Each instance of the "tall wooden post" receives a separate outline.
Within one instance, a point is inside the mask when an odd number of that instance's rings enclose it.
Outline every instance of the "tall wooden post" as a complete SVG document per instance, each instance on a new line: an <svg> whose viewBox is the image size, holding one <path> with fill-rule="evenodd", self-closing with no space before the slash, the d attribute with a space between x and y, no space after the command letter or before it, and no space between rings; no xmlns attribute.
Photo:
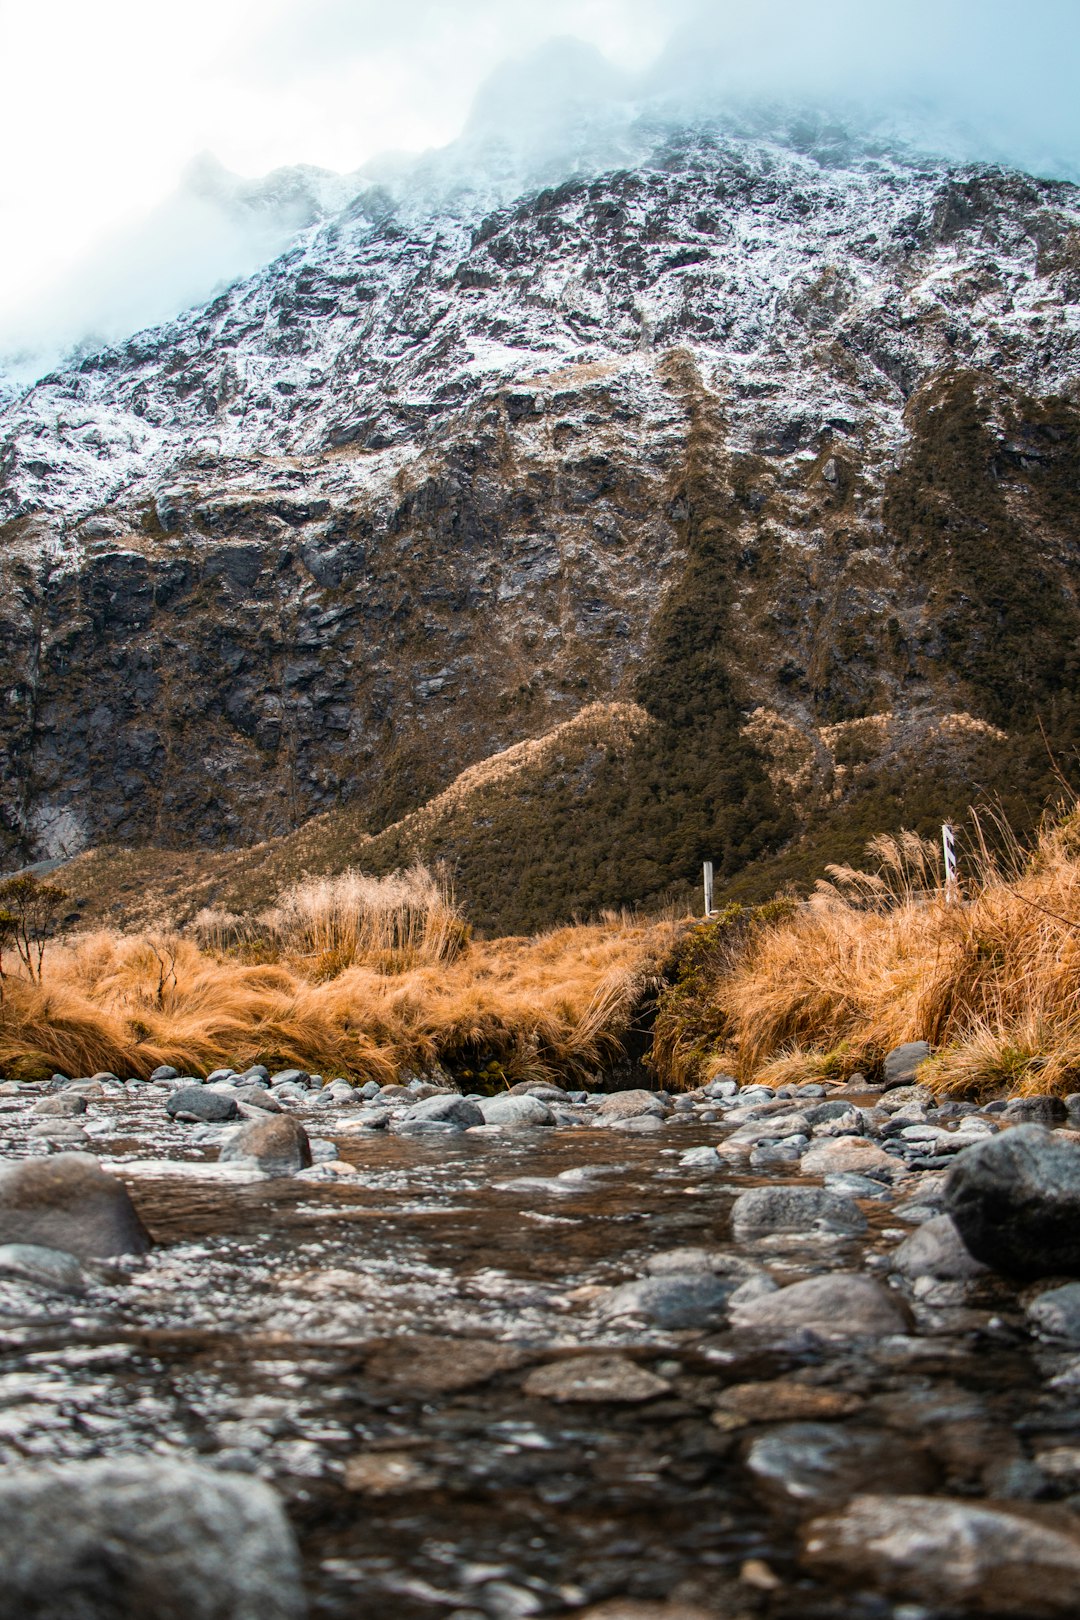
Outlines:
<svg viewBox="0 0 1080 1620"><path fill-rule="evenodd" d="M704 901L704 915L707 920L713 913L713 865L712 861L705 861L703 867Z"/></svg>

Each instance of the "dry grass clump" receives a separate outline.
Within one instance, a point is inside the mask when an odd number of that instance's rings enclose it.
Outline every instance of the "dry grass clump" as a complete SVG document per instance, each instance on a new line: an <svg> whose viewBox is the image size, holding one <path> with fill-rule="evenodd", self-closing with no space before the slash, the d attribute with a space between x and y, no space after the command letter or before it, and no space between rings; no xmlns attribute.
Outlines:
<svg viewBox="0 0 1080 1620"><path fill-rule="evenodd" d="M920 1076L940 1091L974 1095L1066 1091L1080 1086L1080 811L1046 822L1033 849L1025 853L999 828L993 855L977 821L965 892L949 898L941 888L940 850L910 833L874 840L868 849L873 869L834 868L808 903L781 920L753 932L741 957L713 991L741 1072L769 1080L843 1077L856 1069L875 1069L885 1051L906 1040L927 1039L937 1052Z"/></svg>
<svg viewBox="0 0 1080 1620"><path fill-rule="evenodd" d="M103 1069L144 1076L161 1062L201 1073L221 1064L289 1064L383 1082L438 1061L467 1083L493 1087L521 1079L591 1076L622 1054L622 1038L645 991L657 982L674 945L678 925L617 919L559 929L537 937L473 942L444 886L421 868L377 881L356 873L295 887L262 919L205 915L197 939L166 933L125 936L105 931L50 946L42 984L9 977L0 1015L0 1072L8 1075L87 1074Z"/></svg>

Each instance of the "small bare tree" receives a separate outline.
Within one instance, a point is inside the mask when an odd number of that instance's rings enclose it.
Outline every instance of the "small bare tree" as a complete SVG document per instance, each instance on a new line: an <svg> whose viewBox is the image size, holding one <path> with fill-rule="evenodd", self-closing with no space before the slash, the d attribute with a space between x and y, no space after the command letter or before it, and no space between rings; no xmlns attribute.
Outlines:
<svg viewBox="0 0 1080 1620"><path fill-rule="evenodd" d="M7 910L0 910L0 1004L3 1000L5 972L4 967L3 953L15 943L17 922L15 914Z"/></svg>
<svg viewBox="0 0 1080 1620"><path fill-rule="evenodd" d="M43 958L47 941L53 936L58 918L69 897L60 886L41 881L31 873L22 873L0 882L0 918L8 919L5 943L13 944L30 977L41 982ZM0 938L5 934L4 923L0 920Z"/></svg>

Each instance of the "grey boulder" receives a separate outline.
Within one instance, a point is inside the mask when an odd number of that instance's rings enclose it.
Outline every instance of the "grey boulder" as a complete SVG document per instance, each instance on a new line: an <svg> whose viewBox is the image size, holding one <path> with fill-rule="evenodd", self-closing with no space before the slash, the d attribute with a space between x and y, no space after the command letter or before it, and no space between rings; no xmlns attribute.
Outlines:
<svg viewBox="0 0 1080 1620"><path fill-rule="evenodd" d="M152 1242L122 1182L103 1171L91 1155L80 1153L61 1153L47 1158L26 1160L0 1168L0 1243L28 1244L64 1250L82 1259L146 1253Z"/></svg>
<svg viewBox="0 0 1080 1620"><path fill-rule="evenodd" d="M310 1167L313 1161L309 1139L303 1127L292 1115L281 1113L250 1120L220 1149L219 1162L250 1166L269 1176L286 1176Z"/></svg>
<svg viewBox="0 0 1080 1620"><path fill-rule="evenodd" d="M238 1118L238 1108L235 1096L214 1090L207 1086L193 1086L184 1088L172 1094L165 1103L166 1110L171 1117L186 1122L211 1123L224 1123Z"/></svg>
<svg viewBox="0 0 1080 1620"><path fill-rule="evenodd" d="M643 1089L636 1089L613 1093L604 1097L596 1111L598 1123L605 1124L648 1116L663 1117L666 1111L658 1095Z"/></svg>
<svg viewBox="0 0 1080 1620"><path fill-rule="evenodd" d="M930 1044L925 1041L913 1041L904 1043L891 1050L884 1059L884 1081L886 1090L915 1083L918 1066L931 1056Z"/></svg>
<svg viewBox="0 0 1080 1620"><path fill-rule="evenodd" d="M902 1301L868 1277L851 1273L833 1273L811 1278L768 1293L755 1294L733 1303L731 1313L733 1325L756 1332L788 1335L806 1330L821 1338L842 1339L905 1333L911 1323Z"/></svg>
<svg viewBox="0 0 1080 1620"><path fill-rule="evenodd" d="M1074 1282L1042 1293L1026 1307L1028 1319L1042 1336L1072 1343L1080 1343L1080 1283Z"/></svg>
<svg viewBox="0 0 1080 1620"><path fill-rule="evenodd" d="M866 1231L867 1219L853 1200L816 1187L788 1185L772 1185L749 1189L737 1198L732 1209L732 1227L735 1238L742 1239L774 1234L837 1235L854 1236Z"/></svg>
<svg viewBox="0 0 1080 1620"><path fill-rule="evenodd" d="M1021 1125L965 1149L952 1164L945 1186L944 1203L971 1255L998 1271L1026 1277L1080 1273L1080 1145L1035 1125Z"/></svg>
<svg viewBox="0 0 1080 1620"><path fill-rule="evenodd" d="M890 1258L894 1270L912 1279L923 1277L952 1280L965 1280L985 1272L987 1268L969 1253L951 1217L941 1214L922 1223L913 1234L904 1240Z"/></svg>
<svg viewBox="0 0 1080 1620"><path fill-rule="evenodd" d="M296 1541L275 1494L266 1484L184 1461L123 1456L112 1459L39 1467L8 1466L0 1480L0 1620L197 1620L301 1620L306 1613Z"/></svg>
<svg viewBox="0 0 1080 1620"><path fill-rule="evenodd" d="M477 1104L455 1093L438 1093L422 1100L411 1107L405 1117L408 1123L435 1123L465 1129L485 1123L485 1116Z"/></svg>
<svg viewBox="0 0 1080 1620"><path fill-rule="evenodd" d="M722 1319L726 1303L736 1287L736 1282L704 1272L692 1272L653 1277L616 1287L600 1306L604 1315L615 1317L639 1317L665 1329L706 1327Z"/></svg>
<svg viewBox="0 0 1080 1620"><path fill-rule="evenodd" d="M85 1114L88 1106L86 1098L82 1095L69 1092L63 1092L58 1094L43 1097L34 1104L33 1113L39 1116L69 1118Z"/></svg>
<svg viewBox="0 0 1080 1620"><path fill-rule="evenodd" d="M491 1098L486 1098L478 1104L486 1124L512 1127L533 1126L553 1126L556 1120L550 1109L539 1097L526 1093L515 1095L504 1094Z"/></svg>

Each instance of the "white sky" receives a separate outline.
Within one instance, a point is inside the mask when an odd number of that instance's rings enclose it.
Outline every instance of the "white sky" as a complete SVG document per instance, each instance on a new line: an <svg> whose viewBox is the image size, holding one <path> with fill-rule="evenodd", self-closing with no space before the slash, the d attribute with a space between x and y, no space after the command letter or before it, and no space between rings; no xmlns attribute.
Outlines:
<svg viewBox="0 0 1080 1620"><path fill-rule="evenodd" d="M194 154L210 149L229 169L255 176L281 164L308 162L344 172L386 149L421 150L458 134L480 80L502 60L563 32L594 42L623 67L640 68L653 58L686 7L657 0L355 0L8 0L0 0L0 59L4 65L0 120L0 310L10 310L79 260L96 240L167 195Z"/></svg>
<svg viewBox="0 0 1080 1620"><path fill-rule="evenodd" d="M864 0L0 0L0 356L42 347L42 334L52 333L57 351L84 334L122 335L208 294L217 278L252 268L209 241L201 245L174 210L171 239L158 212L194 156L208 151L239 174L258 176L278 166L306 162L345 173L380 152L441 146L461 131L477 88L498 65L563 35L597 46L616 67L680 94L698 85L849 93L875 101L913 93L978 130L972 151L1049 174L1080 175L1080 0Z"/></svg>

